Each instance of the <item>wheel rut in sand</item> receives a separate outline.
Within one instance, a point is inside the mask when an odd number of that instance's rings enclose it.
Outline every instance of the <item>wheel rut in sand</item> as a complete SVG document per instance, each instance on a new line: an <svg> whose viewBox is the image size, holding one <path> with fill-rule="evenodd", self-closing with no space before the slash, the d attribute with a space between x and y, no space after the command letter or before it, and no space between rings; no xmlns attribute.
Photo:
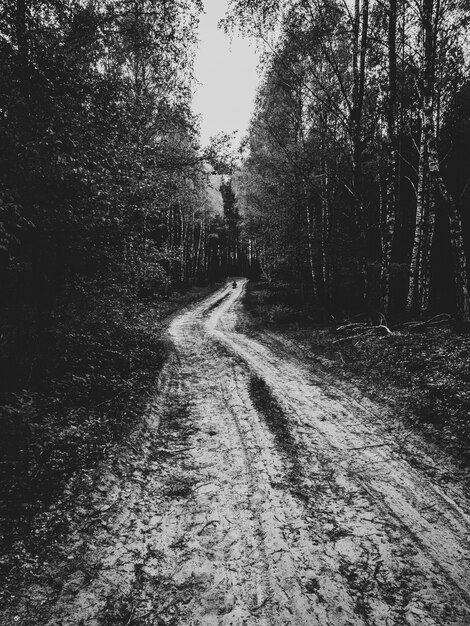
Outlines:
<svg viewBox="0 0 470 626"><path fill-rule="evenodd" d="M324 558L331 553L332 572L339 571L347 581L352 595L356 595L355 618L361 614L366 623L469 624L470 566L469 539L470 521L468 503L458 490L450 497L402 458L396 443L368 419L370 407L366 410L334 384L325 390L321 375L314 375L299 357L285 349L275 350L235 330L238 316L243 315L239 299L235 295L214 313L207 325L213 336L245 361L254 375L262 379L285 416L301 466L299 473L306 510L312 520L308 530L327 540L318 558Z"/></svg>
<svg viewBox="0 0 470 626"><path fill-rule="evenodd" d="M213 481L223 490L240 494L243 500L233 514L225 516L235 527L239 527L239 540L230 545L225 554L228 563L232 564L231 569L238 571L238 581L245 579L245 588L236 581L231 590L238 602L238 612L227 615L226 623L268 623L287 622L306 623L314 617L314 603L308 594L304 592L301 574L305 569L286 537L293 543L298 542L292 535L301 533L301 517L298 513L298 503L288 494L278 493L278 485L285 483L285 468L278 454L271 434L253 406L249 392L250 374L246 367L220 347L218 342L207 342L206 333L200 331L200 317L190 312L186 318L179 318L169 331L183 361L197 363L197 375L193 382L197 398L192 409L200 420L207 420L217 431L217 444L220 448L211 454ZM217 380L216 389L206 393L207 380ZM226 509L230 502L230 495L225 494L220 507ZM243 560L232 555L242 552ZM217 623L224 623L219 615ZM201 353L205 355L201 365Z"/></svg>
<svg viewBox="0 0 470 626"><path fill-rule="evenodd" d="M60 590L37 586L31 593L31 601L45 603L48 618L36 623L61 624L209 625L401 626L468 625L470 621L469 507L464 499L444 494L401 457L394 441L368 420L367 413L340 389L323 390L321 376L315 377L296 354L282 347L280 351L235 331L244 281L235 290L228 286L176 317L168 328L175 352L162 373L158 396L143 427L130 443L128 456L102 476L95 499L102 514L85 529L77 527L70 537L68 561L55 574L65 581Z"/></svg>

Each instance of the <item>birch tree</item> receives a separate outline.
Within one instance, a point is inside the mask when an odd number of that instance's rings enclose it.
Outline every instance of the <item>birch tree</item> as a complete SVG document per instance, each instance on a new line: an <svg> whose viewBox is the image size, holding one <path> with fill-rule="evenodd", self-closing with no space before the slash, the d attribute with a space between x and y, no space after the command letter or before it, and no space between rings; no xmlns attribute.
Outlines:
<svg viewBox="0 0 470 626"><path fill-rule="evenodd" d="M437 55L446 39L443 34L448 18L452 19L452 3L435 0L423 0L418 4L421 47L420 87L421 105L420 118L421 122L420 151L418 178L418 189L415 232L410 267L410 277L407 306L408 310L426 313L430 307L431 277L431 253L434 234L436 205L439 201L447 208L453 261L453 271L456 289L458 319L461 324L468 325L470 320L467 261L464 245L462 223L459 210L442 177L438 152L437 124L439 123L436 69Z"/></svg>

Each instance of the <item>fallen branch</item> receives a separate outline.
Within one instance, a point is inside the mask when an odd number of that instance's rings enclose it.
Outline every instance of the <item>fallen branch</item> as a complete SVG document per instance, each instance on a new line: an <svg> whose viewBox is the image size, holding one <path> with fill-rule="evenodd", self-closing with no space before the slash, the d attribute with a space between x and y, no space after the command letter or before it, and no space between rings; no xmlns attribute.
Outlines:
<svg viewBox="0 0 470 626"><path fill-rule="evenodd" d="M380 444L373 444L362 446L350 448L348 448L348 451L354 451L371 448L376 448L388 446L393 444L387 443L384 443Z"/></svg>
<svg viewBox="0 0 470 626"><path fill-rule="evenodd" d="M333 343L338 343L343 341L350 340L363 337L367 335L373 334L368 331L363 332L355 335L351 335L334 340Z"/></svg>
<svg viewBox="0 0 470 626"><path fill-rule="evenodd" d="M374 327L374 330L379 331L379 333L383 335L384 336L391 336L393 333L386 324L378 324L380 325Z"/></svg>
<svg viewBox="0 0 470 626"><path fill-rule="evenodd" d="M430 327L443 325L453 323L454 319L451 315L446 313L442 313L435 316L427 320L415 320L403 323L399 328L401 328L414 331L425 330Z"/></svg>
<svg viewBox="0 0 470 626"><path fill-rule="evenodd" d="M366 323L349 323L344 325L343 325L336 328L336 332L351 332L351 333L356 331L359 329L364 328L368 326Z"/></svg>
<svg viewBox="0 0 470 626"><path fill-rule="evenodd" d="M217 525L219 522L216 520L210 520L212 521L208 521L197 533L199 537L203 532L204 532L206 528L212 525Z"/></svg>
<svg viewBox="0 0 470 626"><path fill-rule="evenodd" d="M393 332L386 326L382 324L372 326L363 326L363 331L358 333L345 336L340 338L333 341L333 343L338 343L343 341L350 340L359 339L368 336L374 336L387 337L393 335Z"/></svg>
<svg viewBox="0 0 470 626"><path fill-rule="evenodd" d="M336 340L332 343L335 343L351 339L358 339L365 336L371 336L376 335L385 337L391 336L393 333L388 326L387 321L384 315L380 313L378 325L366 322L350 322L337 327L336 332L347 336Z"/></svg>

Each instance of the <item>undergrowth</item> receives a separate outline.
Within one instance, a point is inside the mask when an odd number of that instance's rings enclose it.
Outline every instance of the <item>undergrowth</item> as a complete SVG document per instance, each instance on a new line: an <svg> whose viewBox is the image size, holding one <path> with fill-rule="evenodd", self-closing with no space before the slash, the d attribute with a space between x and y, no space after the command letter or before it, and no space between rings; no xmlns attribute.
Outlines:
<svg viewBox="0 0 470 626"><path fill-rule="evenodd" d="M188 291L151 302L143 302L130 298L116 297L104 288L79 309L62 310L44 324L41 337L31 349L28 376L13 390L3 389L1 396L1 425L3 433L0 444L0 494L2 542L0 546L0 571L5 581L16 569L26 575L46 556L57 539L66 532L69 520L68 508L72 506L73 492L63 490L76 476L85 490L89 474L110 452L122 442L141 417L154 391L156 378L167 356L167 350L163 335L165 319L176 310L212 291L210 287L195 287Z"/></svg>

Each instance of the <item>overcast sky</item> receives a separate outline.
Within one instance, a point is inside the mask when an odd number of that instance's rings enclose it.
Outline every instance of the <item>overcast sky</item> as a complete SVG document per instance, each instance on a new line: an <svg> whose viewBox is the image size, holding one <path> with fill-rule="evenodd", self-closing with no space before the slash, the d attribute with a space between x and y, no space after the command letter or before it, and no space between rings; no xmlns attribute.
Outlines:
<svg viewBox="0 0 470 626"><path fill-rule="evenodd" d="M227 132L238 130L240 140L247 130L254 103L255 92L258 81L256 70L258 57L254 48L247 40L240 37L233 37L232 41L217 27L218 21L225 16L226 0L204 0L205 12L201 17L199 32L200 45L195 60L195 76L199 83L193 103L194 112L201 115L201 145L206 145L210 137L222 131Z"/></svg>

